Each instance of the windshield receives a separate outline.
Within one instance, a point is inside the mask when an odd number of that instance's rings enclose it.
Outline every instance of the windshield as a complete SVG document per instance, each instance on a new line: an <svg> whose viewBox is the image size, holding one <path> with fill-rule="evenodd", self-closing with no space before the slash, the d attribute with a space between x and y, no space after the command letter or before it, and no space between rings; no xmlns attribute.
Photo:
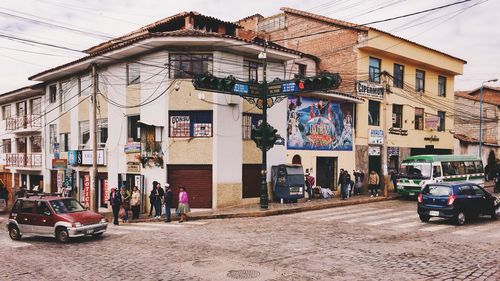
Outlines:
<svg viewBox="0 0 500 281"><path fill-rule="evenodd" d="M400 178L421 179L429 179L431 176L431 165L430 163L422 162L409 162L405 163L402 163L400 171Z"/></svg>
<svg viewBox="0 0 500 281"><path fill-rule="evenodd" d="M85 211L85 209L79 202L74 199L61 199L59 200L54 200L50 201L50 203L55 212L59 214L70 213Z"/></svg>

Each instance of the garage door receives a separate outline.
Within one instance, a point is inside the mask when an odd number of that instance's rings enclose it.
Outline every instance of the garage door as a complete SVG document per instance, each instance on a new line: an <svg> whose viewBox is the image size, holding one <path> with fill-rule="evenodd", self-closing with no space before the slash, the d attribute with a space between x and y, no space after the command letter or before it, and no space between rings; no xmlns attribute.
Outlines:
<svg viewBox="0 0 500 281"><path fill-rule="evenodd" d="M168 181L171 186L173 186L175 204L177 207L178 195L179 191L177 187L182 184L186 189L189 196L190 208L212 208L212 165L168 165Z"/></svg>
<svg viewBox="0 0 500 281"><path fill-rule="evenodd" d="M244 164L242 167L242 174L243 198L251 198L260 197L261 168L261 164Z"/></svg>

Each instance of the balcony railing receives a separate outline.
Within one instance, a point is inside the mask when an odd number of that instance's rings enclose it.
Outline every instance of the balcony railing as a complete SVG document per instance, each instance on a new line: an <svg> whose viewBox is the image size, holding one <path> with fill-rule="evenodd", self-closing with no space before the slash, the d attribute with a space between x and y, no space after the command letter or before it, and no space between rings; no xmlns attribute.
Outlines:
<svg viewBox="0 0 500 281"><path fill-rule="evenodd" d="M40 115L26 115L22 116L19 116L7 118L6 123L6 129L11 131L18 130L36 128L41 128L41 124L42 124Z"/></svg>
<svg viewBox="0 0 500 281"><path fill-rule="evenodd" d="M42 154L40 153L26 154L28 153L9 153L7 154L6 155L6 164L7 166L18 167L41 167L42 165Z"/></svg>

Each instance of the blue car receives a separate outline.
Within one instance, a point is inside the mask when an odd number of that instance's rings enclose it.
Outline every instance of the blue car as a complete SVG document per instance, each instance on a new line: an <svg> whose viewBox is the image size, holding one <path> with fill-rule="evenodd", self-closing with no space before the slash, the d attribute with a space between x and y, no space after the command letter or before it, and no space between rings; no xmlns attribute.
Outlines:
<svg viewBox="0 0 500 281"><path fill-rule="evenodd" d="M454 182L452 183L437 183L429 184L422 188L421 192L418 197L418 214L422 222L428 222L431 217L438 217L452 219L460 226L470 219L482 215L487 215L494 219L500 218L500 198L491 194L478 185L467 182Z"/></svg>

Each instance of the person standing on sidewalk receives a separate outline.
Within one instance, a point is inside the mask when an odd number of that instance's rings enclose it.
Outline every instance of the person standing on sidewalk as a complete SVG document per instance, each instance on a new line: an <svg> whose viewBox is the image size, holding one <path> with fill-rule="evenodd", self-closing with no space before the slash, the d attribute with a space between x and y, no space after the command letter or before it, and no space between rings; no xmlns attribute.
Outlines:
<svg viewBox="0 0 500 281"><path fill-rule="evenodd" d="M111 190L109 198L110 205L112 206L113 215L114 219L113 224L115 225L119 225L118 217L120 208L121 208L122 203L122 199L120 193L118 192L117 191L116 187L112 187Z"/></svg>
<svg viewBox="0 0 500 281"><path fill-rule="evenodd" d="M355 170L353 173L353 175L355 180L354 187L354 192L356 195L360 195L361 189L364 179L364 174L363 172L359 170Z"/></svg>
<svg viewBox="0 0 500 281"><path fill-rule="evenodd" d="M168 183L166 183L165 188L165 193L164 197L165 207L166 221L164 222L169 223L171 220L171 210L173 203L173 193Z"/></svg>
<svg viewBox="0 0 500 281"><path fill-rule="evenodd" d="M341 191L341 199L345 200L346 199L348 198L348 194L349 192L348 187L350 180L350 175L348 179L348 174L344 169L340 169L339 177L339 181L338 184L340 185Z"/></svg>
<svg viewBox="0 0 500 281"><path fill-rule="evenodd" d="M153 207L156 211L155 195L156 197L157 189L156 191L157 185L157 181L153 181L153 188L150 193L149 196L150 202L150 206L149 217L153 216L152 215Z"/></svg>
<svg viewBox="0 0 500 281"><path fill-rule="evenodd" d="M373 169L370 173L368 181L371 195L370 197L378 196L378 187L380 182L379 177L379 176Z"/></svg>
<svg viewBox="0 0 500 281"><path fill-rule="evenodd" d="M179 223L181 223L187 220L186 213L190 212L189 202L188 195L185 188L181 185L179 187L180 192L179 193L179 202L177 212L180 214L180 218Z"/></svg>
<svg viewBox="0 0 500 281"><path fill-rule="evenodd" d="M160 219L162 214L163 202L165 193L159 182L157 182L156 194L155 195L156 212L155 217L156 215L156 219Z"/></svg>
<svg viewBox="0 0 500 281"><path fill-rule="evenodd" d="M131 197L131 202L130 202L132 210L132 219L134 220L139 219L140 207L141 199L141 195L139 190L137 186L135 186L134 185L133 190Z"/></svg>
<svg viewBox="0 0 500 281"><path fill-rule="evenodd" d="M123 217L122 218L122 222L126 223L128 220L128 212L131 206L131 194L129 190L124 186L122 186L121 189L120 194L122 198L122 204L124 211Z"/></svg>

